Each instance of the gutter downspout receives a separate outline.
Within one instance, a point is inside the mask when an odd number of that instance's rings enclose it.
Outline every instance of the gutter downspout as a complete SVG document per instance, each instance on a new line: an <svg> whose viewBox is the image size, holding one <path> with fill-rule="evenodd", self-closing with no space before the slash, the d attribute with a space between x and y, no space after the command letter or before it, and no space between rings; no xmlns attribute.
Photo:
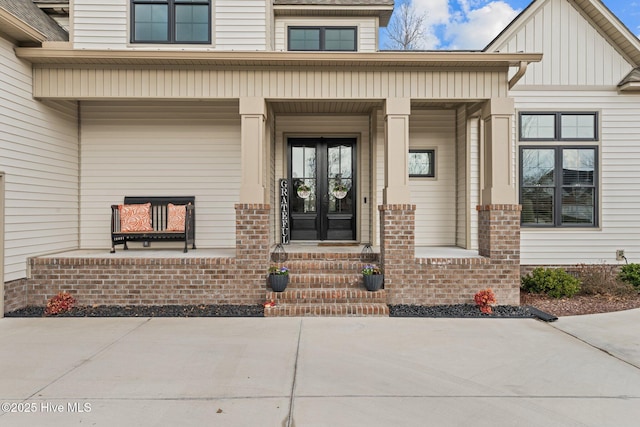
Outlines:
<svg viewBox="0 0 640 427"><path fill-rule="evenodd" d="M519 69L509 81L509 89L512 89L515 84L520 80L527 70L528 62L524 61L520 61Z"/></svg>

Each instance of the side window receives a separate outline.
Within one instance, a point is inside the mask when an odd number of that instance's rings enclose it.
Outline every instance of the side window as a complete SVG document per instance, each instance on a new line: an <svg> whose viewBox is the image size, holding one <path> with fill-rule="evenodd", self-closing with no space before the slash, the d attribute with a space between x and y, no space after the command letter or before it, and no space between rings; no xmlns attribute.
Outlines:
<svg viewBox="0 0 640 427"><path fill-rule="evenodd" d="M193 44L211 44L211 0L131 0L131 43Z"/></svg>
<svg viewBox="0 0 640 427"><path fill-rule="evenodd" d="M548 147L527 147L520 148L520 202L522 206L522 226L533 226L567 227L574 226L588 227L596 226L597 198L597 148L564 146Z"/></svg>
<svg viewBox="0 0 640 427"><path fill-rule="evenodd" d="M288 51L357 51L357 31L356 27L288 27Z"/></svg>
<svg viewBox="0 0 640 427"><path fill-rule="evenodd" d="M435 150L431 149L427 150L416 150L410 149L409 154L408 163L409 177L420 177L435 178Z"/></svg>

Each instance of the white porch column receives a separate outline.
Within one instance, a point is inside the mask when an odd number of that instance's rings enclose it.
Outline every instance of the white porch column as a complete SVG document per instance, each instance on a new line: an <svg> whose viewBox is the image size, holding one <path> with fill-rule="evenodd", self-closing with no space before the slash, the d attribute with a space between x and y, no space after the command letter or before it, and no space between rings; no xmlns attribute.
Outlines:
<svg viewBox="0 0 640 427"><path fill-rule="evenodd" d="M518 203L513 173L513 167L514 155L512 142L514 109L514 102L512 98L493 98L486 103L482 111L482 118L484 122L484 137L483 168L484 186L482 190L481 205L495 205L499 204L510 205L517 205Z"/></svg>
<svg viewBox="0 0 640 427"><path fill-rule="evenodd" d="M266 104L264 98L239 98L239 112L241 116L241 182L239 202L244 204L249 203L267 203L265 180L266 142Z"/></svg>
<svg viewBox="0 0 640 427"><path fill-rule="evenodd" d="M410 193L408 183L408 163L409 141L409 116L411 111L410 98L388 98L385 104L385 187L383 191L383 202L385 205L396 204L406 204L410 203Z"/></svg>

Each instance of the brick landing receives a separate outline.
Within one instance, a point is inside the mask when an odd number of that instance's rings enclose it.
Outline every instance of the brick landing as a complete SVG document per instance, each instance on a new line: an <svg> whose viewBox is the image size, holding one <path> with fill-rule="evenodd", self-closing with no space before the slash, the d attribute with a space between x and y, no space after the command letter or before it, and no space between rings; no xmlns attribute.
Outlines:
<svg viewBox="0 0 640 427"><path fill-rule="evenodd" d="M275 307L265 308L265 316L269 317L286 316L388 316L388 309L386 291L369 292L365 289L362 280L361 269L367 262L361 260L360 254L338 253L291 253L286 264L290 271L290 280L289 284L284 292L274 292L269 289L266 294L266 300L275 302ZM373 262L378 263L377 255Z"/></svg>

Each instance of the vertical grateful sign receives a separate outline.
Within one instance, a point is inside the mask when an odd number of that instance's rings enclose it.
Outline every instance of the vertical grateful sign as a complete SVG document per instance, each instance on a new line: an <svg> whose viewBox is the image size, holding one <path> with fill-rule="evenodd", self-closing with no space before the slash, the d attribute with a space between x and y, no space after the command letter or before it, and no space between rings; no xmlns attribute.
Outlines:
<svg viewBox="0 0 640 427"><path fill-rule="evenodd" d="M281 244L288 244L290 237L289 210L288 179L280 179L280 205L281 227Z"/></svg>

